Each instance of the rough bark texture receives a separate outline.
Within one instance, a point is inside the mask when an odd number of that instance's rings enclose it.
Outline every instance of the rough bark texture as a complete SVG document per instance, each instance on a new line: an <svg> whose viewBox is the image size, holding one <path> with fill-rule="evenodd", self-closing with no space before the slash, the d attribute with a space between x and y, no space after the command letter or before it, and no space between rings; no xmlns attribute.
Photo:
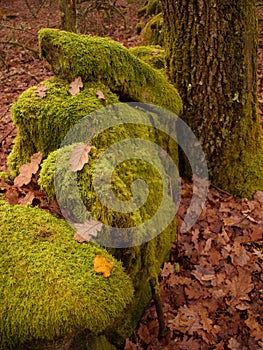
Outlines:
<svg viewBox="0 0 263 350"><path fill-rule="evenodd" d="M74 0L59 0L60 12L62 29L72 32L76 32L76 1Z"/></svg>
<svg viewBox="0 0 263 350"><path fill-rule="evenodd" d="M257 111L256 80L257 62L257 30L254 1L250 0L240 0L233 2L218 0L162 0L164 18L168 74L178 89L184 102L184 110L183 117L196 135L200 140L208 161L212 182L236 195L251 196L255 190L263 187L263 141Z"/></svg>

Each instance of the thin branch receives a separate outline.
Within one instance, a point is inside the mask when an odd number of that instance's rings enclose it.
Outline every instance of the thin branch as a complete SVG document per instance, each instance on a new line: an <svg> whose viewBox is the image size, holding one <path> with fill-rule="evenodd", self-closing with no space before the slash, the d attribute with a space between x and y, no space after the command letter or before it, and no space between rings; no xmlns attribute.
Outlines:
<svg viewBox="0 0 263 350"><path fill-rule="evenodd" d="M39 51L30 47L27 46L18 42L10 41L0 41L0 44L5 44L17 46L21 47L32 52L38 56L39 58Z"/></svg>
<svg viewBox="0 0 263 350"><path fill-rule="evenodd" d="M34 18L37 19L37 16L36 15L29 4L27 0L25 0L26 5L28 9Z"/></svg>
<svg viewBox="0 0 263 350"><path fill-rule="evenodd" d="M0 23L0 28L6 28L14 30L22 31L26 33L30 34L36 37L37 37L37 34L31 32L23 28L20 28L7 25L1 24Z"/></svg>

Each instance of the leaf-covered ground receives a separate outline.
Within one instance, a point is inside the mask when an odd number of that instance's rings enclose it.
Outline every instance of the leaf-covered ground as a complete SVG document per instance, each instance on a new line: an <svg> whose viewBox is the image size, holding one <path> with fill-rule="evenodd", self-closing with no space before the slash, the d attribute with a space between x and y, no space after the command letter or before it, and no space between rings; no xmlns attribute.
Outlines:
<svg viewBox="0 0 263 350"><path fill-rule="evenodd" d="M150 350L159 349L209 349L252 350L263 349L263 274L262 270L263 258L263 193L257 192L253 200L235 198L219 189L211 187L207 198L206 205L198 221L188 233L178 234L178 241L173 245L170 262L166 263L160 274L161 297L167 330L165 338L158 339L158 324L155 307L153 302L146 311L132 337L126 341L125 350L144 349ZM57 1L47 0L43 1L37 0L28 1L29 8L24 0L1 0L0 5L0 64L1 68L0 79L0 142L1 146L0 161L0 170L6 170L6 157L10 153L16 132L11 119L10 107L22 91L52 75L45 63L39 60L37 54L37 31L42 27L59 27L59 15ZM118 8L126 19L126 30L123 17L116 13L114 18L115 22L104 23L95 11L86 25L90 32L108 35L129 47L142 42L136 34L137 10L144 2L137 0L129 4L123 0ZM0 191L11 204L31 203L60 216L56 202L48 203L45 196L37 186L37 174L32 174L31 182L27 185L15 184L8 184L2 179L0 183ZM259 25L259 70L258 81L259 111L262 119L263 111L263 7L258 7ZM179 233L181 224L192 197L192 187L190 183L183 182L182 197L178 213Z"/></svg>

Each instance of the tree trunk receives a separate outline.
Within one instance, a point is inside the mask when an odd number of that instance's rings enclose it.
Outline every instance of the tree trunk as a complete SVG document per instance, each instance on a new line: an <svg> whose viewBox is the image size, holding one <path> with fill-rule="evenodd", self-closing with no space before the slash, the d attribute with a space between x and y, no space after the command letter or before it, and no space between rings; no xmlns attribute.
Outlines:
<svg viewBox="0 0 263 350"><path fill-rule="evenodd" d="M72 32L76 32L76 0L59 0L60 13L61 19L61 23L62 29L68 31Z"/></svg>
<svg viewBox="0 0 263 350"><path fill-rule="evenodd" d="M257 112L257 29L255 11L255 2L251 0L239 0L232 2L225 0L162 0L164 20L168 74L178 89L183 100L184 106L183 118L199 139L207 158L212 183L236 195L251 196L255 190L263 188L263 148L262 133Z"/></svg>

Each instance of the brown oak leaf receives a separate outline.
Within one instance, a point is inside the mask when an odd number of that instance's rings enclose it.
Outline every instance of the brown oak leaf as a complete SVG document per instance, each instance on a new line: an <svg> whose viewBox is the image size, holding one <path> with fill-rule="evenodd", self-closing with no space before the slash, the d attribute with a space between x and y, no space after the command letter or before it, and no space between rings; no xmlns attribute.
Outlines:
<svg viewBox="0 0 263 350"><path fill-rule="evenodd" d="M41 98L44 98L46 96L47 86L43 85L39 85L36 90L33 91Z"/></svg>
<svg viewBox="0 0 263 350"><path fill-rule="evenodd" d="M83 86L82 78L80 77L78 77L74 79L75 80L70 83L69 91L72 96L74 96L80 92L80 90Z"/></svg>
<svg viewBox="0 0 263 350"><path fill-rule="evenodd" d="M74 172L76 172L82 170L85 164L88 163L89 157L88 155L91 149L91 147L90 143L87 143L87 144L75 146L71 153L69 162L71 166L70 169Z"/></svg>
<svg viewBox="0 0 263 350"><path fill-rule="evenodd" d="M103 225L101 222L93 220L85 220L83 224L74 223L74 226L77 231L75 235L74 234L74 239L78 241L79 243L88 242L89 242L92 237L96 237Z"/></svg>
<svg viewBox="0 0 263 350"><path fill-rule="evenodd" d="M42 158L42 154L43 153L39 152L34 154L30 157L30 163L26 164L23 164L19 169L19 174L14 180L14 185L18 187L20 187L24 185L28 185L31 181L33 173L34 174L38 171Z"/></svg>

